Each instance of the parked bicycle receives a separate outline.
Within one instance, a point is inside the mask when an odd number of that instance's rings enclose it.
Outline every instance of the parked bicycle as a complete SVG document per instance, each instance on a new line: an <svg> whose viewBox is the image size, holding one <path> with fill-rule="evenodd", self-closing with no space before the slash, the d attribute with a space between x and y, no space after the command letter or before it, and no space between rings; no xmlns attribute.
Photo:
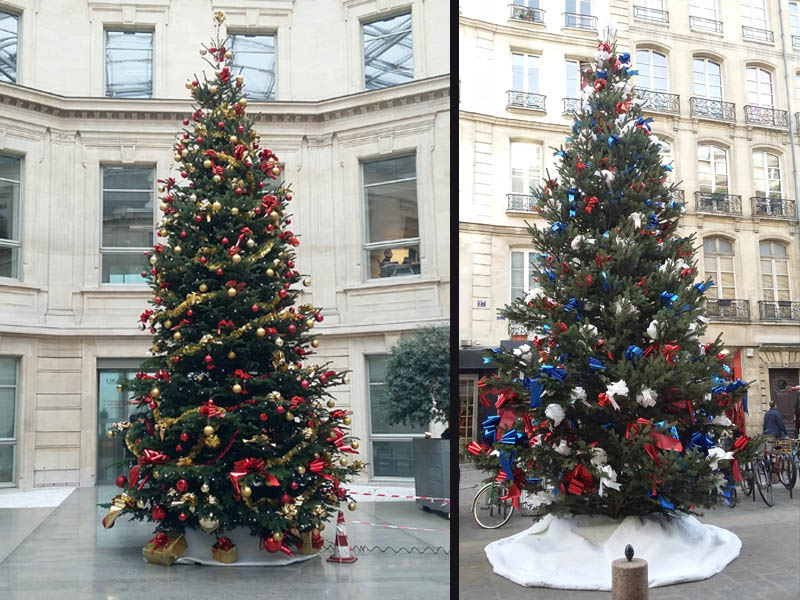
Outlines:
<svg viewBox="0 0 800 600"><path fill-rule="evenodd" d="M506 524L515 511L512 501L508 496L510 481L492 481L487 483L478 490L472 502L472 511L473 517L478 526L485 529L496 529ZM537 516L537 510L527 502L529 491L523 488L519 499L520 513L526 516ZM539 479L532 478L527 480L528 484L535 487L540 483Z"/></svg>

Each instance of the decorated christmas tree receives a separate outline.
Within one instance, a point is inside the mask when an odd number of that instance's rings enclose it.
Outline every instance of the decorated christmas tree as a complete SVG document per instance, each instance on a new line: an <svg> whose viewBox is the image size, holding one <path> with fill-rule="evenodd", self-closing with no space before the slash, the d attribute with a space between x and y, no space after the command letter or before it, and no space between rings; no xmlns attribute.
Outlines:
<svg viewBox="0 0 800 600"><path fill-rule="evenodd" d="M537 249L537 290L504 309L505 317L535 333L531 341L512 350L496 349L492 357L500 365L498 376L480 381L483 390L494 389L498 414L484 421L481 440L467 447L477 465L510 482L508 496L518 508L521 489L529 491L528 502L542 514L599 514L616 518L653 513L694 513L695 509L732 501L734 482L740 480L739 464L756 452L756 443L745 435L741 400L748 384L735 378L721 340L702 342L708 320L704 316L704 293L714 281L699 281L694 255L695 236L682 237L677 227L684 208L675 195L676 184L666 185L671 165L662 164L661 145L635 96L629 53L616 54L615 44L600 42L592 65L582 72L582 98L566 145L556 150L558 174L533 192L548 226L528 228Z"/></svg>
<svg viewBox="0 0 800 600"><path fill-rule="evenodd" d="M347 493L341 484L360 470L361 464L348 458L359 445L348 435L349 411L336 408L328 387L344 382L345 374L310 362L319 342L311 331L323 318L320 310L309 304L295 305L300 291L295 284L311 285L294 262L298 238L290 229L292 192L281 180L281 162L271 150L262 146L245 112L244 81L230 67L232 55L218 34L225 15L216 13L216 40L200 52L214 69L213 79L195 78L186 83L196 104L175 144L176 177L160 181L162 219L158 225L160 242L147 253L151 269L144 273L153 291L152 307L141 314L141 326L153 334L152 356L143 363L135 380L126 382L138 411L129 422L117 423L108 435L119 434L137 462L116 480L125 491L114 498L103 522L109 528L120 514L156 522L156 546L190 528L221 534L243 526L271 552L322 546L320 531ZM222 537L221 548L232 542Z"/></svg>

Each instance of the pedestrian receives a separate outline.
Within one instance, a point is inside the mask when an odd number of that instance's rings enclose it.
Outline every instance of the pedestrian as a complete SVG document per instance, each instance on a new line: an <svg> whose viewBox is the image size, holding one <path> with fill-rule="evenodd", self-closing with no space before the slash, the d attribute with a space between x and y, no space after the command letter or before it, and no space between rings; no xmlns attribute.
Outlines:
<svg viewBox="0 0 800 600"><path fill-rule="evenodd" d="M776 441L779 437L786 437L788 434L780 414L777 409L774 401L770 401L769 406L769 410L765 413L762 433L766 435L765 445L770 454L774 452Z"/></svg>

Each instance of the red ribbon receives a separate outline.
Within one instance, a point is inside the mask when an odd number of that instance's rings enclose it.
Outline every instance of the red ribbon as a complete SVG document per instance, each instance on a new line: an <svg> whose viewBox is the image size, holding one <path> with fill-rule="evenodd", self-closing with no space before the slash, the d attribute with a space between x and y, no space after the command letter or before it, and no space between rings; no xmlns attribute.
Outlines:
<svg viewBox="0 0 800 600"><path fill-rule="evenodd" d="M513 507L518 510L520 509L520 502L521 490L513 480L509 487L508 492L506 496L501 497L501 500L506 500L510 498L512 502Z"/></svg>
<svg viewBox="0 0 800 600"><path fill-rule="evenodd" d="M155 450L145 449L143 452L142 456L139 457L138 461L140 465L153 464L163 464L169 461L169 457L162 453Z"/></svg>
<svg viewBox="0 0 800 600"><path fill-rule="evenodd" d="M218 335L221 335L221 329L224 327L235 327L235 323L233 321L229 321L224 319L218 322L218 327L217 331Z"/></svg>
<svg viewBox="0 0 800 600"><path fill-rule="evenodd" d="M213 550L217 550L228 551L235 546L228 537L222 536L217 541L212 547Z"/></svg>
<svg viewBox="0 0 800 600"><path fill-rule="evenodd" d="M593 484L593 477L583 464L579 464L574 467L574 469L566 474L563 478L564 483L567 484L566 492L577 495L581 495L591 489Z"/></svg>
<svg viewBox="0 0 800 600"><path fill-rule="evenodd" d="M487 448L484 444L480 444L476 441L472 441L471 443L466 446L467 451L476 456L477 456L486 450Z"/></svg>
<svg viewBox="0 0 800 600"><path fill-rule="evenodd" d="M497 426L496 435L496 441L501 441L502 435L510 429L514 422L515 418L513 411L509 410L500 410L498 414L500 415L500 420Z"/></svg>
<svg viewBox="0 0 800 600"><path fill-rule="evenodd" d="M674 354L682 348L676 344L665 344L662 349L662 353L667 361L670 365L675 366L674 358Z"/></svg>
<svg viewBox="0 0 800 600"><path fill-rule="evenodd" d="M149 542L153 544L153 548L151 548L151 553L158 549L165 547L169 543L169 539L166 533L160 532Z"/></svg>
<svg viewBox="0 0 800 600"><path fill-rule="evenodd" d="M591 214L592 209L597 205L599 201L598 201L597 197L592 196L587 199L587 206L585 207L585 211L589 214Z"/></svg>
<svg viewBox="0 0 800 600"><path fill-rule="evenodd" d="M668 404L666 408L667 412L673 413L677 413L684 409L688 411L690 419L692 424L695 424L695 418L693 412L693 408L691 400L681 400L679 401L673 401Z"/></svg>
<svg viewBox="0 0 800 600"><path fill-rule="evenodd" d="M226 288L230 288L232 287L238 290L238 291L242 291L246 286L246 282L242 282L238 283L234 280L230 280L225 284Z"/></svg>
<svg viewBox="0 0 800 600"><path fill-rule="evenodd" d="M277 478L264 470L264 460L255 458L246 458L234 462L233 471L229 473L229 477L237 494L241 494L238 480L252 472L256 472L266 476L266 484L269 486L278 486L279 482Z"/></svg>
<svg viewBox="0 0 800 600"><path fill-rule="evenodd" d="M208 400L205 404L198 408L198 412L208 417L212 417L224 414L222 410L215 405L212 400Z"/></svg>

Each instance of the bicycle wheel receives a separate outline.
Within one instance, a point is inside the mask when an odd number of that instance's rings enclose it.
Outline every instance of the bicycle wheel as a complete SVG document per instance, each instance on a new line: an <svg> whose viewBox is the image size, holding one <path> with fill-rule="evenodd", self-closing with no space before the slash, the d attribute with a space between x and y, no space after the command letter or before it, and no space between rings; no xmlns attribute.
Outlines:
<svg viewBox="0 0 800 600"><path fill-rule="evenodd" d="M739 484L739 486L745 496L749 496L753 491L753 466L751 461L740 465L740 471L742 476L742 480Z"/></svg>
<svg viewBox="0 0 800 600"><path fill-rule="evenodd" d="M778 455L778 476L780 481L790 492L794 487L797 477L797 468L791 456L787 454Z"/></svg>
<svg viewBox="0 0 800 600"><path fill-rule="evenodd" d="M507 486L497 482L490 482L483 486L476 494L472 504L472 511L473 517L476 522L481 528L490 529L495 529L504 525L511 517L514 511L514 508L510 500L501 500L507 493Z"/></svg>
<svg viewBox="0 0 800 600"><path fill-rule="evenodd" d="M754 464L756 486L764 502L770 507L774 505L774 491L771 482L771 473L769 473L769 468L762 459Z"/></svg>

